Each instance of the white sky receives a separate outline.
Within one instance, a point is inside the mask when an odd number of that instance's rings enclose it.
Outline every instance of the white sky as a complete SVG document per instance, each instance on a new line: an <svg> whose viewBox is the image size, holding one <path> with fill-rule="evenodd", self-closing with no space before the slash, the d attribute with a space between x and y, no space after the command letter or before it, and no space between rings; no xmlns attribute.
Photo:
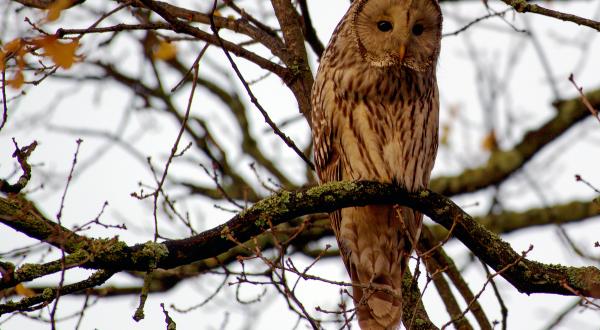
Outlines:
<svg viewBox="0 0 600 330"><path fill-rule="evenodd" d="M481 23L461 36L444 38L438 72L442 106L442 123L456 122L449 117L450 107L458 108L461 126L452 132L449 148L441 148L433 175L458 173L463 168L484 164L487 154L480 149L485 131L472 128L486 124L486 113L494 118L495 128L501 133L500 147L509 147L520 138L525 130L537 127L554 114L550 105L553 97L532 42L512 32L508 25L496 18ZM16 137L22 146L35 138L41 143L31 160L42 164L34 182L38 184L43 181L41 172L66 177L75 147L76 135L66 135L42 127L32 130L26 129L24 120L34 114L45 123L74 127L105 127L113 132L115 123L131 105L131 97L118 87L107 83L101 91L82 86L77 98L65 98L61 95L79 87L72 84L48 83L31 90L0 135L0 174L4 176L12 171L12 136ZM97 151L107 141L87 137L81 149L77 180L69 190L64 217L67 223L82 223L95 217L107 198L110 204L103 221L120 224L127 217L130 231L117 233L129 243L140 243L151 239L149 204L129 197L130 193L137 190L139 181L153 182L143 164L121 148L113 148L99 158ZM507 208L516 210L580 198L590 199L591 190L573 180L575 172L600 186L599 162L600 126L592 119L580 124L557 143L561 147L545 150L528 164L512 183L502 186L503 203ZM561 96L567 98L577 94L566 78L579 66L580 53L567 43L579 39L592 45L581 70L575 71L578 84L589 90L598 87L600 48L595 40L597 32L571 24L532 15L510 15L505 18L520 28L530 25L545 50ZM183 283L169 293L152 295L145 304L146 319L136 324L131 318L137 304L137 297L105 300L87 310L82 329L165 329L160 303L184 308L204 300L219 281L219 277L207 275L200 279ZM251 315L256 329L292 329L296 320L279 298L265 298L266 303L247 305L235 304L231 288L228 293L219 295L211 304L187 314L170 313L180 329L217 329L229 311L229 329L244 329ZM509 309L509 329L540 329L560 310L574 299L547 295L521 295L502 279L497 282ZM157 114L135 112L126 136L143 135L135 145L143 156L153 155L156 162L164 160L176 135L172 119ZM536 247L527 257L544 262L580 265L590 264L565 251L552 227L534 228L503 237L519 252L532 244ZM298 115L291 95L277 78L269 78L253 86L254 92L276 122ZM470 44L475 45L480 65L502 79L510 66L515 68L507 89L511 97L492 102L485 101L477 87L477 74L469 54ZM248 173L247 162L236 150L237 133L228 128L228 116L214 109L219 105L207 94L197 93L193 110L203 114L219 132L232 136L228 146L241 171ZM302 165L282 142L268 134L258 111L252 111L253 131L262 137L262 151L283 163L286 171L300 184L302 176L294 175ZM309 4L319 36L326 41L347 7L348 0L311 0ZM301 283L300 297L310 311L316 306L336 308L338 288L314 282ZM480 2L470 1L466 4L445 5L444 32L451 32L474 18L486 14ZM579 244L589 250L600 237L600 220L596 218L583 223L566 227ZM228 219L231 215L212 209L212 202L185 202L198 222L208 227ZM600 314L586 311L571 314L558 329L598 329ZM33 194L50 216L58 211L62 179L53 178L58 187L50 186ZM598 1L586 2L550 3L551 8L588 17L598 12ZM341 261L334 259L320 262L313 269L313 273L334 280L347 280ZM487 210L491 191L487 190L479 194L455 199L474 214ZM432 320L439 326L448 320L444 309L435 299L435 290L429 288L424 299ZM31 242L6 227L0 231L0 253ZM307 124L299 121L285 130L300 146L309 143ZM49 326L17 316L3 325L2 329L41 329ZM490 319L499 319L499 309L491 289L487 289L480 299ZM471 263L465 275L473 291L478 292L483 282L479 263ZM460 267L469 263L468 255L460 243L452 241L445 246ZM63 296L60 307L66 313L77 310L82 301ZM136 63L134 52L125 48L112 56ZM186 172L188 165L178 164L174 176L197 175L198 171ZM250 79L262 75L253 66L241 64ZM250 299L256 295L256 288L244 286L241 291L242 296ZM542 185L543 199L530 187L529 178ZM47 102L56 98L60 101L55 112L47 112ZM115 284L131 282L127 275L119 275L109 282ZM308 259L294 255L294 262L300 267L309 263ZM166 221L161 227L170 235L183 235L184 231L169 231ZM103 237L112 233L96 228L92 234ZM72 329L75 320L62 323L59 328ZM518 50L516 58L507 56L516 45ZM74 281L87 275L82 272L69 279ZM517 123L507 122L506 110ZM505 5L493 3L494 7L503 9ZM130 71L138 72L137 65L133 64ZM490 110L485 113L481 111L484 106ZM256 310L267 308L260 315Z"/></svg>

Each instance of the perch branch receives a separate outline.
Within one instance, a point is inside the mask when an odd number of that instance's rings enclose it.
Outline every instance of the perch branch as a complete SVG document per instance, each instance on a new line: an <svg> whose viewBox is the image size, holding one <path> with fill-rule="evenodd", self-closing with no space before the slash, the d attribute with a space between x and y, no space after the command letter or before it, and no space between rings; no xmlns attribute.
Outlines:
<svg viewBox="0 0 600 330"><path fill-rule="evenodd" d="M585 18L574 15L553 10L540 6L536 4L530 3L525 0L502 0L503 2L512 7L518 12L524 13L528 12L538 14L549 17L552 17L560 20L572 22L579 25L587 26L593 29L600 31L600 22Z"/></svg>
<svg viewBox="0 0 600 330"><path fill-rule="evenodd" d="M229 237L234 237L236 241L245 241L279 224L306 214L328 212L345 207L375 204L400 204L419 210L447 229L453 228L453 234L482 260L496 271L504 269L501 275L522 293L552 293L572 296L574 291L584 296L596 298L600 297L600 269L593 267L572 267L544 264L524 258L499 237L478 223L449 199L432 191L424 190L409 192L397 185L371 182L334 182L322 186L294 191L283 191L262 200L222 225L185 239L166 241L162 243L146 243L129 247L119 242L105 244L104 248L91 252L94 257L85 267L118 270L138 270L143 271L156 267L167 269L223 254L236 245ZM27 220L36 222L27 226L23 225L21 209L6 199L0 197L0 222L38 239L45 240L48 235L41 239L33 233L34 229L51 222L38 218ZM61 227L58 235L68 237L71 232ZM507 269L516 259L520 261Z"/></svg>

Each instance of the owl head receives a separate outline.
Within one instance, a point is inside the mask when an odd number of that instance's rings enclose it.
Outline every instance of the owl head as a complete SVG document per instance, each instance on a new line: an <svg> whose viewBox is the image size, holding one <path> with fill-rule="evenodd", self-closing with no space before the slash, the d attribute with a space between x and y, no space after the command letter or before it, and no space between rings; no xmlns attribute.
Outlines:
<svg viewBox="0 0 600 330"><path fill-rule="evenodd" d="M351 28L353 36L356 40L358 51L365 61L374 66L379 67L404 66L416 71L425 71L436 63L440 47L442 17L440 8L437 0L354 0L349 15Z"/></svg>

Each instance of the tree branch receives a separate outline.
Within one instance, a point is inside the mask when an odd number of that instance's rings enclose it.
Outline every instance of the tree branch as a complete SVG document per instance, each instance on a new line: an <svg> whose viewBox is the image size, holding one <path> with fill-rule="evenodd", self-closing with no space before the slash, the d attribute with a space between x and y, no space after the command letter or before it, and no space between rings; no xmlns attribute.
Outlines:
<svg viewBox="0 0 600 330"><path fill-rule="evenodd" d="M118 270L148 270L154 267L169 268L220 255L236 245L230 238L240 241L244 241L288 220L311 213L330 212L339 208L375 204L398 204L408 206L424 213L447 229L453 228L453 235L497 272L517 261L515 265L504 270L501 275L520 291L527 293L551 293L569 295L579 294L590 297L600 298L600 270L594 267L571 267L556 265L548 265L526 259L512 249L510 245L478 223L449 199L429 190L410 192L396 185L371 182L335 182L321 186L292 192L282 191L258 202L252 207L234 217L228 222L195 236L184 239L167 241L161 244L153 243L139 244L131 247L116 243L91 252L94 257L85 267ZM36 237L36 228L49 222L39 218L29 219L29 225L21 220L22 208L0 197L0 222L38 239L45 241L49 236ZM68 237L71 232L61 227L58 235Z"/></svg>
<svg viewBox="0 0 600 330"><path fill-rule="evenodd" d="M430 184L431 189L441 194L449 196L473 192L501 182L521 168L543 148L555 140L581 120L588 118L590 113L579 97L564 101L556 102L557 113L553 118L537 129L528 131L523 137L520 143L510 150L492 152L486 164L480 167L466 170L457 176L441 177L433 179ZM597 107L600 105L600 88L586 94L590 103Z"/></svg>
<svg viewBox="0 0 600 330"><path fill-rule="evenodd" d="M263 29L259 29L253 26L245 19L235 19L216 16L213 17L215 26L220 29L223 28L239 33L243 34L260 43L272 52L276 56L280 58L285 58L290 56L285 51L285 47L282 41L275 35L269 33ZM161 1L151 1L152 6L151 9L160 8L162 13L167 13L172 16L192 22L196 22L209 25L211 19L210 15L195 11L186 8L180 7ZM132 5L136 5L135 1ZM157 13L162 16L158 11Z"/></svg>
<svg viewBox="0 0 600 330"><path fill-rule="evenodd" d="M560 20L572 22L579 25L587 26L596 30L600 31L600 22L584 18L574 15L560 12L542 7L536 4L529 3L525 0L501 0L505 3L512 7L517 11L523 13L529 12L538 14L549 17L552 17Z"/></svg>
<svg viewBox="0 0 600 330"><path fill-rule="evenodd" d="M46 306L60 295L65 295L73 293L93 287L101 285L109 279L115 273L105 270L99 270L85 280L76 283L63 286L59 290L55 288L46 288L41 294L31 297L24 298L17 302L16 303L11 301L5 304L0 304L0 315L11 312L18 311L30 311L39 309Z"/></svg>
<svg viewBox="0 0 600 330"><path fill-rule="evenodd" d="M155 1L149 0L140 0L147 8L155 12L168 22L173 28L175 32L187 34L209 43L225 47L229 51L254 63L262 68L275 74L287 83L289 83L292 76L288 69L272 62L234 43L224 40L219 41L219 40L216 36L203 31L200 29L187 24L172 14L164 7Z"/></svg>
<svg viewBox="0 0 600 330"><path fill-rule="evenodd" d="M315 29L313 25L308 7L306 0L299 0L298 3L300 7L302 14L304 35L306 40L311 47L315 54L320 58L325 49L324 45L318 37Z"/></svg>
<svg viewBox="0 0 600 330"><path fill-rule="evenodd" d="M311 107L310 100L311 90L313 83L313 77L309 66L307 54L304 41L306 40L300 24L301 20L290 0L271 0L272 5L282 30L286 49L292 56L291 60L285 61L286 66L293 71L295 80L288 85L293 92L296 98L300 108L300 112L304 115L309 125L311 125Z"/></svg>
<svg viewBox="0 0 600 330"><path fill-rule="evenodd" d="M402 317L402 321L407 329L418 330L438 330L439 328L434 325L430 319L424 306L422 299L422 294L419 289L418 285L408 267L402 280L402 297L403 301L402 306L403 312Z"/></svg>

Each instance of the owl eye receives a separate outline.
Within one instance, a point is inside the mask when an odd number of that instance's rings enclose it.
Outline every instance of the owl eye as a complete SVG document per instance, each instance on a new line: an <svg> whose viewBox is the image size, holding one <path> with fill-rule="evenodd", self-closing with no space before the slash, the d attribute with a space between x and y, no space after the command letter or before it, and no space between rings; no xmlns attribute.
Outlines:
<svg viewBox="0 0 600 330"><path fill-rule="evenodd" d="M379 21L377 24L378 29L383 32L387 32L393 29L393 27L392 23L388 21L382 20L383 21Z"/></svg>
<svg viewBox="0 0 600 330"><path fill-rule="evenodd" d="M419 36L424 32L424 28L422 24L416 24L412 27L412 31L413 35L418 36Z"/></svg>

